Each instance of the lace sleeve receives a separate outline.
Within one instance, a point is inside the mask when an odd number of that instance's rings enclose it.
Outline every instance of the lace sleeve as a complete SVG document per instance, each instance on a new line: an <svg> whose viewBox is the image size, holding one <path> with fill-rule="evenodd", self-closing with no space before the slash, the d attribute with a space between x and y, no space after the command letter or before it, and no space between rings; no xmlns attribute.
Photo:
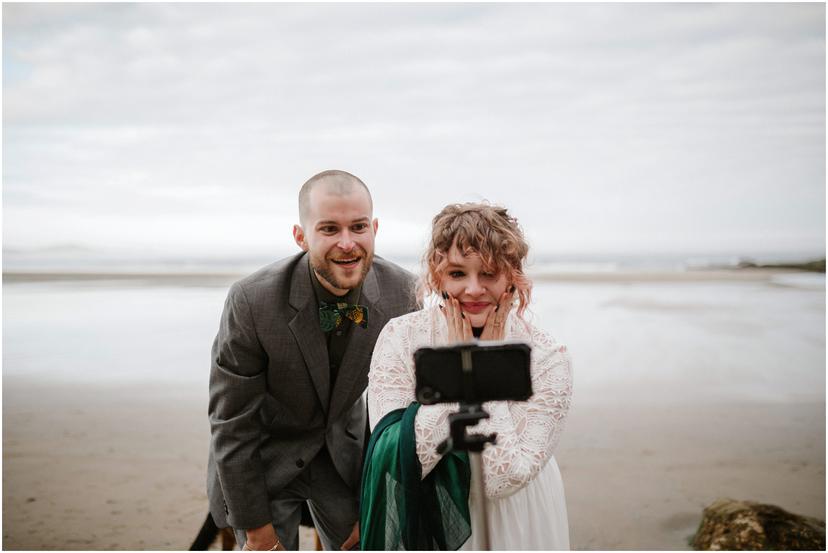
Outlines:
<svg viewBox="0 0 828 553"><path fill-rule="evenodd" d="M402 349L403 340L401 339L404 329L399 327L398 321L395 319L388 322L380 333L373 352L369 374L368 395L368 406L370 427L372 431L380 420L388 413L399 408L405 408L415 399L414 390L414 373L409 368L408 354Z"/></svg>
<svg viewBox="0 0 828 553"><path fill-rule="evenodd" d="M407 407L415 398L415 381L413 353L418 347L430 345L429 319L423 311L417 313L391 320L382 330L375 346L369 374L368 399L370 426L372 430L385 414L395 409ZM436 448L449 434L447 418L450 413L458 410L458 404L447 404L443 405L423 406L418 410L415 422L415 432L417 453L422 467L422 477L426 476L440 460L440 456L436 453Z"/></svg>
<svg viewBox="0 0 828 553"><path fill-rule="evenodd" d="M571 364L565 346L559 345L545 332L532 328L531 332L533 397L527 402L489 402L483 407L490 413L490 418L482 422L472 430L479 432L498 432L497 444L488 446L484 452L483 459L487 496L492 497L506 496L519 490L536 476L548 460L559 440L570 405L572 385Z"/></svg>
<svg viewBox="0 0 828 553"><path fill-rule="evenodd" d="M491 402L484 405L491 416L469 431L483 433L498 432L497 445L487 447L483 456L487 495L491 497L504 496L515 492L536 476L551 455L559 439L570 404L572 381L569 356L564 346L556 344L550 336L541 330L527 326L527 332L518 332L508 337L530 342L532 346L532 380L534 395L528 402ZM420 311L390 321L381 332L373 353L369 375L368 398L370 425L372 430L383 416L394 409L407 407L415 398L415 383L413 353L418 347L434 345L443 340L434 336L443 330L426 311ZM416 446L424 478L440 460L435 448L449 435L448 415L458 410L457 403L420 407L415 422Z"/></svg>

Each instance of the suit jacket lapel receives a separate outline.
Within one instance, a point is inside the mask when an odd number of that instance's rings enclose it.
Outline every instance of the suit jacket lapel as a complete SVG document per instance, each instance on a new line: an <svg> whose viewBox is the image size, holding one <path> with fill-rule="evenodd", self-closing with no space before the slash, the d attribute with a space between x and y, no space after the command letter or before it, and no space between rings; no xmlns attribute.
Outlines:
<svg viewBox="0 0 828 553"><path fill-rule="evenodd" d="M356 325L353 326L346 351L339 369L330 402L329 420L335 420L345 408L350 407L354 399L350 395L357 384L368 371L373 350L378 336L386 320L385 314L378 307L380 296L380 291L376 276L373 271L369 271L364 282L359 303L368 307L368 328L362 328Z"/></svg>
<svg viewBox="0 0 828 553"><path fill-rule="evenodd" d="M298 311L288 325L301 351L324 412L328 414L330 397L330 373L325 336L320 327L317 303L310 279L307 254L298 261L292 276L289 299L289 304Z"/></svg>

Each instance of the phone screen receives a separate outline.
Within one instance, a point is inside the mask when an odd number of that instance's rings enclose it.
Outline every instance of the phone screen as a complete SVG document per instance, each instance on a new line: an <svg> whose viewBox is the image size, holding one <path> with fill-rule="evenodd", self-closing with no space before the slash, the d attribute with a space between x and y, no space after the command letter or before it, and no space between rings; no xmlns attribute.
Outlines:
<svg viewBox="0 0 828 553"><path fill-rule="evenodd" d="M501 342L488 345L470 343L438 348L420 348L414 353L417 401L425 405L449 402L478 403L502 400L525 401L532 396L530 365L531 348L525 343L510 343Z"/></svg>

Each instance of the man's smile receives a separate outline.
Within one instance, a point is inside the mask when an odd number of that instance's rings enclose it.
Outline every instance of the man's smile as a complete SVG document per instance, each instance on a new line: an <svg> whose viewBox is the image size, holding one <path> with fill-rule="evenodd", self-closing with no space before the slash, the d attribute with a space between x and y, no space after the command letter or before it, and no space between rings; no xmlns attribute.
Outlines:
<svg viewBox="0 0 828 553"><path fill-rule="evenodd" d="M355 257L341 258L336 259L332 258L331 260L336 264L345 268L352 268L356 266L362 259L362 257L356 256Z"/></svg>

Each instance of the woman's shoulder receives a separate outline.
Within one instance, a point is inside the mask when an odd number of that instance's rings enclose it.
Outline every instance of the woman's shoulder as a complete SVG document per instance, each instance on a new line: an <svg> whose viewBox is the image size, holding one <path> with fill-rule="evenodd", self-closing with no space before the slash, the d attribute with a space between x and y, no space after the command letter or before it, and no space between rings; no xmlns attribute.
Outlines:
<svg viewBox="0 0 828 553"><path fill-rule="evenodd" d="M557 341L549 331L528 321L518 317L515 325L518 334L523 335L520 337L529 342L536 354L559 357L568 362L569 362L569 353L566 345Z"/></svg>
<svg viewBox="0 0 828 553"><path fill-rule="evenodd" d="M372 359L372 364L382 365L380 358L384 358L390 355L395 359L394 363L401 357L407 360L411 360L411 354L419 348L430 343L431 329L431 316L425 308L389 320L381 331L377 341Z"/></svg>
<svg viewBox="0 0 828 553"><path fill-rule="evenodd" d="M431 323L431 310L427 308L422 308L410 313L389 319L383 328L383 330L390 329L400 330L408 328L416 328L425 324L427 325Z"/></svg>
<svg viewBox="0 0 828 553"><path fill-rule="evenodd" d="M430 330L432 323L432 309L428 308L423 308L418 310L390 319L382 329L382 333L387 334L409 334L424 332Z"/></svg>

